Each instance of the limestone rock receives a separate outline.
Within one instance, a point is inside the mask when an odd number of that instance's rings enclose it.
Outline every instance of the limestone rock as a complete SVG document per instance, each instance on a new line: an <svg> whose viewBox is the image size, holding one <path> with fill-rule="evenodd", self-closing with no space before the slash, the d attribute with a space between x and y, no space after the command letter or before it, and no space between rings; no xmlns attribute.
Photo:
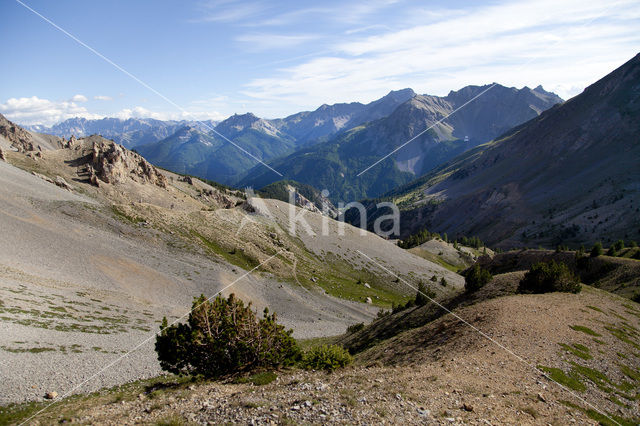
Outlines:
<svg viewBox="0 0 640 426"><path fill-rule="evenodd" d="M47 399L55 399L58 395L58 393L56 391L46 392L45 397Z"/></svg>
<svg viewBox="0 0 640 426"><path fill-rule="evenodd" d="M73 189L66 181L65 179L60 176L57 176L54 183L58 186L62 188L66 189L70 191Z"/></svg>
<svg viewBox="0 0 640 426"><path fill-rule="evenodd" d="M32 171L32 175L33 175L50 183L54 183L54 181L48 177L44 175Z"/></svg>
<svg viewBox="0 0 640 426"><path fill-rule="evenodd" d="M32 135L28 132L5 118L4 116L0 115L0 134L10 142L12 147L16 148L20 152L24 153L25 152L34 151L35 149Z"/></svg>
<svg viewBox="0 0 640 426"><path fill-rule="evenodd" d="M106 183L115 184L123 181L129 178L141 183L150 183L158 186L162 188L166 188L167 180L165 176L138 154L123 148L119 145L111 141L103 139L94 140L91 152L91 166L96 176L95 182L99 179Z"/></svg>

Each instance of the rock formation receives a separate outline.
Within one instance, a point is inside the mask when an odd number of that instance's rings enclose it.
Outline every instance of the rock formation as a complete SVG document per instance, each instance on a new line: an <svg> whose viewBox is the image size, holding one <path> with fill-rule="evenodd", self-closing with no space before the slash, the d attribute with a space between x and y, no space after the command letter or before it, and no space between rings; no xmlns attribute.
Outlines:
<svg viewBox="0 0 640 426"><path fill-rule="evenodd" d="M12 147L14 147L20 152L34 151L35 149L32 135L27 131L16 125L0 114L0 134L10 142Z"/></svg>
<svg viewBox="0 0 640 426"><path fill-rule="evenodd" d="M129 178L141 183L150 183L166 189L167 184L166 177L157 171L158 170L138 154L127 150L115 143L97 136L87 138L92 140L90 155L90 160L88 166L89 179L92 184L99 186L98 180L108 183L113 184L121 182L125 179ZM68 143L69 147L73 146L76 142L71 140L73 136Z"/></svg>

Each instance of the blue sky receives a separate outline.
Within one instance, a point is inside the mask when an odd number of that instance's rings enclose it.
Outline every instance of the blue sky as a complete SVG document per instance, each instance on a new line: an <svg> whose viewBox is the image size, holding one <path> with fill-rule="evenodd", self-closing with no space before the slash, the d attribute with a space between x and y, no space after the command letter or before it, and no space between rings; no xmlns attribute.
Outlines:
<svg viewBox="0 0 640 426"><path fill-rule="evenodd" d="M319 2L246 0L176 1L21 1L101 53L184 109L180 110L91 52L14 0L0 2L0 35L4 43L3 63L0 69L0 113L22 124L50 124L75 116L154 117L164 119L222 119L234 113L250 112L272 119L329 103L374 100L395 89L410 87L419 93L442 95L469 84L499 83L516 87L541 85L568 99L640 51L640 3L636 0L615 0L599 4L582 0L496 1L409 1Z"/></svg>

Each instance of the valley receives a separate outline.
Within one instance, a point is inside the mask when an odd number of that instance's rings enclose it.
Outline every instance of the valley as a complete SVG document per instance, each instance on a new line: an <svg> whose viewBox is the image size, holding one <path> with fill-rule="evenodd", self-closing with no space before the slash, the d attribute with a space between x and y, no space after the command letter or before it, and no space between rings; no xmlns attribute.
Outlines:
<svg viewBox="0 0 640 426"><path fill-rule="evenodd" d="M640 424L640 68L637 3L621 0L613 6L578 2L478 2L454 5L444 2L326 2L315 5L275 2L44 2L25 0L1 5L7 61L0 68L0 280L0 425L346 425L583 425L624 426Z"/></svg>

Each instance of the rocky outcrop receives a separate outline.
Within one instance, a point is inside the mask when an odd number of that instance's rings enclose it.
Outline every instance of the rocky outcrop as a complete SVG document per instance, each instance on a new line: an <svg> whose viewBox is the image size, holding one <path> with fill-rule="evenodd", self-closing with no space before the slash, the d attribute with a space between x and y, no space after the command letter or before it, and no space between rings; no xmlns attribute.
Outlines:
<svg viewBox="0 0 640 426"><path fill-rule="evenodd" d="M0 113L0 135L8 140L12 147L16 148L20 152L27 152L36 150L33 141L33 136L28 132L7 119L2 115Z"/></svg>
<svg viewBox="0 0 640 426"><path fill-rule="evenodd" d="M64 189L66 189L70 191L72 191L73 188L68 183L65 179L60 176L57 176L54 182L55 184L56 185Z"/></svg>
<svg viewBox="0 0 640 426"><path fill-rule="evenodd" d="M166 177L158 172L156 168L146 161L143 157L138 154L127 150L114 142L95 136L90 138L92 143L90 149L88 171L89 180L94 186L99 186L99 181L111 184L116 184L130 178L136 182L153 184L165 189L167 185ZM77 143L72 136L68 144L69 148Z"/></svg>
<svg viewBox="0 0 640 426"><path fill-rule="evenodd" d="M6 157L5 157L4 153L0 147L0 160L5 161L6 161Z"/></svg>

